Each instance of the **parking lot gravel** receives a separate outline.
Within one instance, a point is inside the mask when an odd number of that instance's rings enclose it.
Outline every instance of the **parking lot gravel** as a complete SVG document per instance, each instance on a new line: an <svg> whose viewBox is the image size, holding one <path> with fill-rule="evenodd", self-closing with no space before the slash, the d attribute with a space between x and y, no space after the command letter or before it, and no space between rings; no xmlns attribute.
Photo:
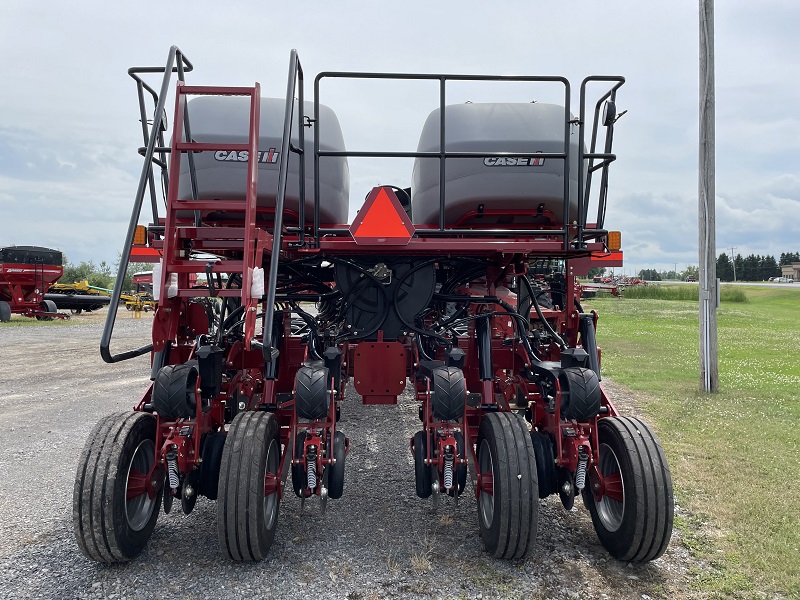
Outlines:
<svg viewBox="0 0 800 600"><path fill-rule="evenodd" d="M148 384L149 360L146 356L109 366L100 359L99 346L104 310L99 314L77 315L66 325L44 323L27 326L0 325L0 599L25 598L304 598L312 597L358 599L395 598L561 598L636 599L693 597L690 572L698 567L675 533L665 556L645 566L617 562L599 545L588 514L579 501L571 511L565 511L555 496L541 502L537 546L524 561L498 561L485 552L480 538L475 500L470 487L457 503L445 496L437 504L416 497L409 441L419 424L414 396L406 391L395 406L364 406L353 390L342 406L341 430L350 438L343 499L329 502L324 516L316 499L302 505L292 494L282 500L276 539L267 559L257 564L234 563L220 552L217 540L215 503L201 497L194 512L186 517L177 505L170 515L161 514L146 551L127 565L103 566L85 559L78 549L72 530L72 493L78 458L90 429L99 419L114 411L132 409ZM113 352L139 346L149 341L151 314L137 319L121 310L112 343ZM638 410L636 398L618 384L603 381L619 410L629 414Z"/></svg>

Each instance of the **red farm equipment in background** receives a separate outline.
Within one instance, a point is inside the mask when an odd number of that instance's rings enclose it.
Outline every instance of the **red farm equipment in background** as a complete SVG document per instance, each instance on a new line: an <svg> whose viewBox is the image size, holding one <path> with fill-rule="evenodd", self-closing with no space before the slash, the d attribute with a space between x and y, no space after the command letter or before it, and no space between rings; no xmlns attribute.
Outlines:
<svg viewBox="0 0 800 600"><path fill-rule="evenodd" d="M54 301L43 298L48 290L63 275L62 256L61 251L33 246L12 246L0 248L0 322L8 322L14 313L43 320L51 320L55 318L65 318L69 315L58 312Z"/></svg>
<svg viewBox="0 0 800 600"><path fill-rule="evenodd" d="M263 560L275 537L280 503L291 493L325 502L346 496L345 463L350 442L337 425L348 394L370 404L393 405L408 387L419 403L420 428L410 441L418 497L475 495L481 537L488 552L499 558L523 558L534 545L540 498L557 494L568 509L580 494L603 544L618 560L644 562L662 555L670 539L673 516L672 484L662 448L650 428L639 419L619 415L600 385L600 355L596 342L597 312L583 312L575 277L602 261L618 261L619 235L603 228L620 77L588 76L580 86L577 118L571 114L571 86L565 78L323 72L315 78L313 102L304 99L303 74L296 52L291 53L286 99L261 98L259 87L195 87L184 83L192 64L173 46L165 68L131 68L140 96L145 158L120 265L123 274L130 259L162 257L153 274L156 307L151 344L115 354L110 350L115 315L110 311L99 348L107 363L150 354L151 384L132 412L111 415L97 424L86 443L75 482L74 523L78 545L89 559L109 563L131 560L147 543L161 508L168 513L176 499L188 515L200 495L216 500L220 551L234 560ZM321 103L321 87L330 80L428 80L440 88L415 152L348 151L335 112ZM352 194L367 199L350 225L348 156L414 159L411 188L384 186ZM444 103L448 84L489 81L555 88L562 103ZM178 73L170 142L165 143L167 101L173 73ZM153 213L148 227L138 225L147 194ZM158 90L142 78L152 73L164 74ZM160 208L155 182L164 182L166 209ZM586 111L589 88L601 90L595 104ZM112 304L119 300L122 277L118 276ZM153 99L154 112L146 113L145 98ZM589 223L590 203L596 207L597 219ZM204 286L190 279L204 273Z"/></svg>

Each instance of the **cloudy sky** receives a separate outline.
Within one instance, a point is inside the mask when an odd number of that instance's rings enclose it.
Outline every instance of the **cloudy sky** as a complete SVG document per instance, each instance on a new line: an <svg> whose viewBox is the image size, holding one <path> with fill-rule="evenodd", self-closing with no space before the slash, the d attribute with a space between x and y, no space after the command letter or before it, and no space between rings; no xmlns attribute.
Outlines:
<svg viewBox="0 0 800 600"><path fill-rule="evenodd" d="M649 2L615 0L597 1L405 2L207 2L40 2L2 0L0 20L0 245L40 245L61 249L71 261L117 261L142 163L136 149L141 143L135 87L125 71L132 65L164 65L170 45L178 45L196 66L188 81L195 84L246 85L259 80L264 96L283 96L290 49L297 48L309 84L323 70L466 73L568 76L576 89L587 74L620 74L628 79L618 96L618 110L627 110L615 133L616 164L612 168L607 226L622 230L627 272L697 264L698 1ZM716 186L717 253L736 247L736 254L773 254L800 250L800 4L794 0L719 0L716 4L717 174ZM414 150L422 122L437 101L434 89L368 88L354 90L332 85L322 100L338 113L348 149ZM351 209L376 183L410 184L411 165L351 161ZM453 101L505 99L506 90L458 90ZM548 99L545 92L522 90L527 99Z"/></svg>

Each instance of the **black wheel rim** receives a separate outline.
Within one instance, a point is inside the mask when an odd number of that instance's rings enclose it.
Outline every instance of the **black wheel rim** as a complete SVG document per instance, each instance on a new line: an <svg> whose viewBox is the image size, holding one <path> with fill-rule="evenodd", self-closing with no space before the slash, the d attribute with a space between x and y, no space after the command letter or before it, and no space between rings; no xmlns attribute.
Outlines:
<svg viewBox="0 0 800 600"><path fill-rule="evenodd" d="M493 522L494 506L494 495L487 492L481 488L479 499L479 511L484 527L487 529L491 528ZM492 458L490 448L487 440L483 440L479 450L479 467L481 475L489 474L494 482Z"/></svg>
<svg viewBox="0 0 800 600"><path fill-rule="evenodd" d="M125 502L125 513L128 526L134 531L141 531L146 527L156 507L156 499L150 497L149 493L142 493L131 498ZM153 440L146 439L139 443L135 450L127 472L125 491L125 499L127 497L131 471L136 471L142 474L148 474L153 463L155 448Z"/></svg>
<svg viewBox="0 0 800 600"><path fill-rule="evenodd" d="M274 525L277 516L278 508L278 491L265 496L263 506L263 513L266 530L271 529ZM270 474L277 477L279 466L279 453L277 441L273 439L270 443L267 452L265 475Z"/></svg>
<svg viewBox="0 0 800 600"><path fill-rule="evenodd" d="M598 517L607 531L616 531L621 527L623 519L625 507L624 482L619 462L612 448L606 444L600 444L600 460L599 469L604 478L618 473L622 485L623 493L623 498L622 502L604 495L601 498L596 504Z"/></svg>

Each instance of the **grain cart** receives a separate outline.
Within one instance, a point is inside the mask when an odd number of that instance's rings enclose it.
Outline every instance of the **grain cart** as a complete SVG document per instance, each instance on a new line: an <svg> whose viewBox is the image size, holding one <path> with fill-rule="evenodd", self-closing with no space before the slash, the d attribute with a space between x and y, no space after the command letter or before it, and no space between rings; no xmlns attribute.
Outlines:
<svg viewBox="0 0 800 600"><path fill-rule="evenodd" d="M113 313L109 314L101 341L101 356L109 363L150 354L151 382L133 411L107 416L92 430L81 457L74 489L74 527L79 546L88 558L109 564L133 559L145 546L161 509L168 514L176 501L188 515L200 495L216 501L218 538L222 553L239 562L264 559L276 534L280 503L292 495L318 498L321 506L344 497L349 440L338 424L346 393L355 393L367 404L392 405L408 386L419 401L420 428L410 441L417 496L458 499L465 491L475 495L480 533L487 551L499 559L525 557L535 542L540 498L557 494L568 509L581 494L602 543L619 560L642 562L661 556L670 540L673 516L672 485L664 454L652 430L637 418L620 416L602 389L595 331L598 314L582 312L573 277L618 248L619 235L604 229L606 191L620 77L587 77L580 86L578 118L570 114L571 86L565 78L323 72L315 78L313 101L305 101L302 65L291 51L286 99L263 98L259 87L188 86L189 59L173 46L164 68L132 68L140 99L144 164L120 264L124 274L132 247L157 251L162 258L153 275L156 306L150 345L112 353ZM413 152L347 150L336 113L322 102L321 90L328 81L363 80L430 81L441 91ZM371 189L351 224L348 157L397 157L414 159L410 190L386 185ZM449 84L488 81L556 87L562 103L445 103ZM172 75L178 75L171 128L165 116ZM596 222L587 222L592 182L598 183ZM587 116L587 88L599 86L602 94ZM151 202L150 225L138 225L145 198ZM189 282L197 272L206 276L202 290ZM158 90L145 79L163 73ZM112 304L118 302L122 277L118 277ZM156 183L165 185L162 210Z"/></svg>
<svg viewBox="0 0 800 600"><path fill-rule="evenodd" d="M10 246L0 248L0 322L9 322L12 314L19 314L39 320L52 320L56 318L67 318L68 314L58 313L56 305L53 301L44 297L46 292L63 275L62 256L61 251L35 246Z"/></svg>

